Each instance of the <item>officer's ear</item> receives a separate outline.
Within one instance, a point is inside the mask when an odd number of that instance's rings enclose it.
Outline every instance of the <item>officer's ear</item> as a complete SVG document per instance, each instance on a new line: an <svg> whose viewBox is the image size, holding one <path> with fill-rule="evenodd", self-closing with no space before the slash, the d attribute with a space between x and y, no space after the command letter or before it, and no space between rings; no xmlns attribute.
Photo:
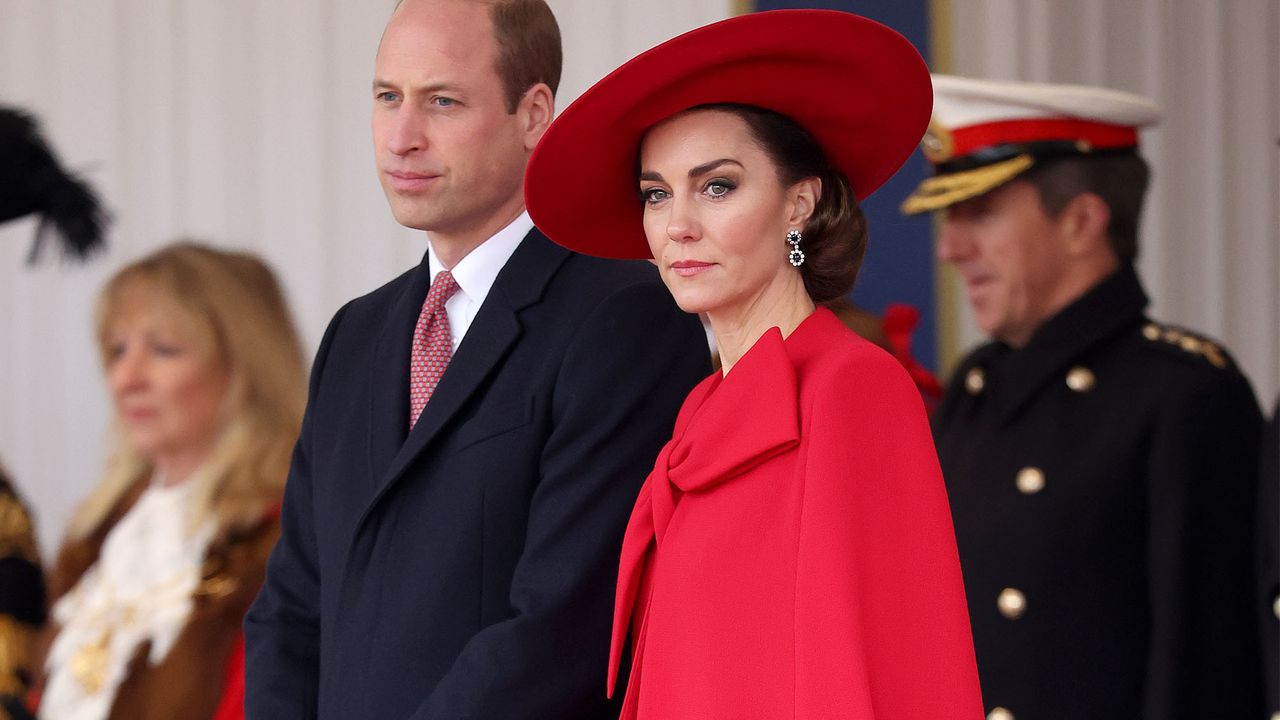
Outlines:
<svg viewBox="0 0 1280 720"><path fill-rule="evenodd" d="M1098 194L1086 192L1078 195L1072 199L1057 217L1060 232L1066 243L1066 250L1073 255L1083 255L1095 252L1100 248L1109 248L1108 228L1111 214L1109 206Z"/></svg>

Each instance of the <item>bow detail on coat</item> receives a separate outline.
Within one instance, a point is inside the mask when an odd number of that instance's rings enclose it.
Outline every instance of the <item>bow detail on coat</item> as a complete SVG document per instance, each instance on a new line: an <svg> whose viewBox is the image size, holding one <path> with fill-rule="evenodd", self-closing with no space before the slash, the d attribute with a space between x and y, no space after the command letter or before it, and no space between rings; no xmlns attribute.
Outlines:
<svg viewBox="0 0 1280 720"><path fill-rule="evenodd" d="M662 449L639 495L624 536L614 614L607 691L613 697L628 624L636 634L631 683L638 684L643 644L643 626L649 600L653 550L659 548L683 494L707 492L771 458L794 447L799 441L799 414L796 372L778 327L768 330L732 368L728 377L716 372L697 386L686 399L677 418L672 438ZM767 412L744 412L747 407L766 408Z"/></svg>

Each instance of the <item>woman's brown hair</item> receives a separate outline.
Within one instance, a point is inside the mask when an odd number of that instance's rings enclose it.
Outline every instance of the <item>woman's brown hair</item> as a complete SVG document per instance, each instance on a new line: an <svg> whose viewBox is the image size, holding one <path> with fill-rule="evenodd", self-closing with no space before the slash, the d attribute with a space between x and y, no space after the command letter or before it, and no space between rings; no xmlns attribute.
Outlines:
<svg viewBox="0 0 1280 720"><path fill-rule="evenodd" d="M821 147L810 133L789 117L777 112L751 105L728 103L699 105L692 110L716 110L729 113L743 120L753 138L772 160L782 184L787 187L806 178L817 177L821 183L821 193L814 210L802 232L801 246L806 259L800 269L807 293L816 304L843 296L852 288L865 253L868 237L866 218L845 176L829 163ZM785 258L787 245L784 238L779 238L779 258Z"/></svg>

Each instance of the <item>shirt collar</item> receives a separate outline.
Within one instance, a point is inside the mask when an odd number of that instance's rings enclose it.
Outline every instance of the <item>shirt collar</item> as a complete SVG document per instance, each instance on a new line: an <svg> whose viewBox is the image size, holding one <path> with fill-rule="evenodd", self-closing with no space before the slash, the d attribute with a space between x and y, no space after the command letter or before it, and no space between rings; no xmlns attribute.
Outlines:
<svg viewBox="0 0 1280 720"><path fill-rule="evenodd" d="M522 240L535 227L526 210L505 227L470 252L450 270L461 292L476 302L483 302L501 270ZM445 268L428 242L428 262L432 281Z"/></svg>

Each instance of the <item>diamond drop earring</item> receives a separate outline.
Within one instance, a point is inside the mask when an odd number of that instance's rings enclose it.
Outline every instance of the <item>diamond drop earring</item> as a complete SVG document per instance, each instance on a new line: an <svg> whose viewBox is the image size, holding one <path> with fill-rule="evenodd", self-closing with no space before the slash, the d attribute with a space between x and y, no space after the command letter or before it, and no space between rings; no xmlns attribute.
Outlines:
<svg viewBox="0 0 1280 720"><path fill-rule="evenodd" d="M800 243L802 239L802 235L800 231L796 229L792 229L787 232L786 241L792 247L788 253L788 259L791 265L798 268L805 262L805 255L803 251L800 247Z"/></svg>

